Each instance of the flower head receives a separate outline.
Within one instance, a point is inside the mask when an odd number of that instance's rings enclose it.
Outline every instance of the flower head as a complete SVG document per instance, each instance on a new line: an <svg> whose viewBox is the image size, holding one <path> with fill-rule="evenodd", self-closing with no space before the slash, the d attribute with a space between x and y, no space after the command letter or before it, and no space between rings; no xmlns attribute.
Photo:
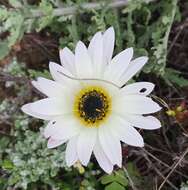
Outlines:
<svg viewBox="0 0 188 190"><path fill-rule="evenodd" d="M60 57L62 66L51 62L49 65L50 71L54 81L40 77L31 83L48 98L24 105L21 110L34 117L49 121L44 131L44 135L48 140L48 147L53 148L67 142L66 153L66 161L68 166L74 165L79 160L85 167L88 163L93 152L101 168L108 173L111 173L114 165L122 166L122 154L120 141L133 146L144 147L143 138L134 127L145 129L156 129L161 127L160 121L154 117L145 115L159 111L162 108L148 96L154 88L154 84L147 82L137 82L129 85L125 85L127 81L133 77L144 65L147 62L148 58L144 56L132 60L133 56L133 48L126 49L112 58L114 47L114 40L115 38L114 29L111 27L103 33L97 32L92 39L88 48L80 41L76 44L75 55L66 47L60 51Z"/></svg>

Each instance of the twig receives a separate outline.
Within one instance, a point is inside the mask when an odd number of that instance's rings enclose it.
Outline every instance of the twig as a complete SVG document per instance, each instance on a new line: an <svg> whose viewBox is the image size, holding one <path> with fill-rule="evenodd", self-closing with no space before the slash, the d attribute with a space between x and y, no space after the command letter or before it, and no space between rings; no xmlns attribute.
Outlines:
<svg viewBox="0 0 188 190"><path fill-rule="evenodd" d="M157 183L158 185L157 181L157 177L155 177L155 190L157 190Z"/></svg>
<svg viewBox="0 0 188 190"><path fill-rule="evenodd" d="M24 77L19 77L11 75L7 73L0 71L0 80L1 82L12 81L20 82L24 82L24 83L29 81L27 78L23 76Z"/></svg>
<svg viewBox="0 0 188 190"><path fill-rule="evenodd" d="M15 137L15 136L8 134L2 131L0 131L0 136L6 136L11 138Z"/></svg>
<svg viewBox="0 0 188 190"><path fill-rule="evenodd" d="M130 185L131 186L133 190L137 190L137 189L134 184L126 168L124 166L123 169L125 172L127 178L128 178Z"/></svg>
<svg viewBox="0 0 188 190"><path fill-rule="evenodd" d="M150 145L146 143L145 142L145 147L147 147L154 151L160 152L166 154L170 156L172 156L172 154L168 152L157 148Z"/></svg>
<svg viewBox="0 0 188 190"><path fill-rule="evenodd" d="M188 152L188 148L187 148L182 155L178 161L174 166L170 172L168 174L164 180L161 184L158 190L161 190L164 185L170 176L175 170L176 168L181 162L184 158Z"/></svg>
<svg viewBox="0 0 188 190"><path fill-rule="evenodd" d="M172 48L176 42L178 38L182 32L184 28L182 26L181 28L176 35L171 44L167 51L167 56L169 54L172 49Z"/></svg>
<svg viewBox="0 0 188 190"><path fill-rule="evenodd" d="M164 175L162 174L160 170L156 167L155 166L151 161L148 156L148 155L145 154L147 153L143 153L144 158L146 159L155 171L161 178L165 179ZM173 185L168 179L167 182L173 189L178 190L178 188Z"/></svg>
<svg viewBox="0 0 188 190"><path fill-rule="evenodd" d="M79 7L84 9L87 10L91 10L93 9L98 10L102 8L102 6L108 4L104 1L103 1L99 3L85 3L79 6L74 6L63 8L62 7L60 8L54 9L54 10L52 14L54 16L71 15L75 14L77 11ZM128 1L129 0L118 0L116 1L115 1L111 3L109 3L108 7L111 8L116 8L121 7L127 5ZM36 18L38 17L47 16L46 14L39 10L32 10L32 17L36 17Z"/></svg>
<svg viewBox="0 0 188 190"><path fill-rule="evenodd" d="M169 169L172 168L170 166L156 157L145 149L143 148L142 150L154 159ZM186 178L188 178L188 176L182 173L176 169L175 172L182 176Z"/></svg>
<svg viewBox="0 0 188 190"><path fill-rule="evenodd" d="M128 0L115 0L110 3L107 4L107 1L96 2L88 3L84 3L80 5L77 5L64 8L63 7L54 9L53 13L51 14L54 16L72 15L76 13L81 7L81 9L90 10L94 10L92 9L98 10L104 8L102 7L108 5L109 8L117 8L125 6L128 4ZM29 18L36 18L44 16L48 16L46 14L39 10L31 10L32 14ZM148 3L156 0L149 0Z"/></svg>

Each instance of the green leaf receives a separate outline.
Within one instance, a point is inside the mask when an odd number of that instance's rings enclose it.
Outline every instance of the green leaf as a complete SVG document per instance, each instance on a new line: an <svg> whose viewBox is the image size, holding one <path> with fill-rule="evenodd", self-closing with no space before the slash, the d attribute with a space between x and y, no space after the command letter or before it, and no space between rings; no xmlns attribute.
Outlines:
<svg viewBox="0 0 188 190"><path fill-rule="evenodd" d="M10 138L5 136L4 136L0 138L0 153L4 151L8 145L10 141ZM3 103L0 104L1 106L2 104ZM1 164L1 159L0 162Z"/></svg>
<svg viewBox="0 0 188 190"><path fill-rule="evenodd" d="M121 170L120 170L116 172L111 174L112 175L104 175L101 179L101 183L105 185L111 183L116 182L120 184L121 185L126 187L128 185L128 181L124 174L125 173Z"/></svg>
<svg viewBox="0 0 188 190"><path fill-rule="evenodd" d="M123 171L122 170L118 170L120 171L116 172L116 174L114 178L114 182L115 181L122 185L126 187L128 184L128 180L125 176Z"/></svg>
<svg viewBox="0 0 188 190"><path fill-rule="evenodd" d="M142 2L139 0L135 0L133 1L128 1L128 5L123 9L122 13L126 14L127 13L133 12L134 10L139 9L141 8Z"/></svg>
<svg viewBox="0 0 188 190"><path fill-rule="evenodd" d="M2 177L0 177L0 189L2 190L6 190L7 188L7 179Z"/></svg>
<svg viewBox="0 0 188 190"><path fill-rule="evenodd" d="M43 72L39 71L30 69L28 69L30 79L31 78L43 77L48 79L52 79L51 75L50 75L49 71L45 70L41 71Z"/></svg>
<svg viewBox="0 0 188 190"><path fill-rule="evenodd" d="M116 182L114 182L109 185L105 187L105 190L125 190L125 188L121 185Z"/></svg>
<svg viewBox="0 0 188 190"><path fill-rule="evenodd" d="M8 46L8 43L5 41L0 41L0 60L4 58L6 56L7 56L10 50Z"/></svg>
<svg viewBox="0 0 188 190"><path fill-rule="evenodd" d="M9 0L9 2L13 7L17 8L21 8L22 7L22 3L18 0Z"/></svg>
<svg viewBox="0 0 188 190"><path fill-rule="evenodd" d="M8 13L7 9L3 7L4 8L0 7L0 20L3 21L8 17Z"/></svg>
<svg viewBox="0 0 188 190"><path fill-rule="evenodd" d="M114 177L115 177L113 173L110 175L104 175L101 179L101 183L105 185L106 184L110 183L114 181Z"/></svg>
<svg viewBox="0 0 188 190"><path fill-rule="evenodd" d="M53 18L53 7L51 3L47 0L42 0L39 5L39 9L42 11L45 16L41 17L38 21L38 28L36 29L37 31L38 32L47 26L52 22Z"/></svg>
<svg viewBox="0 0 188 190"><path fill-rule="evenodd" d="M10 160L6 159L5 159L2 164L2 167L5 169L10 170L14 168L14 166L12 162Z"/></svg>
<svg viewBox="0 0 188 190"><path fill-rule="evenodd" d="M53 10L52 4L47 0L42 0L39 5L40 10L46 15L51 14Z"/></svg>

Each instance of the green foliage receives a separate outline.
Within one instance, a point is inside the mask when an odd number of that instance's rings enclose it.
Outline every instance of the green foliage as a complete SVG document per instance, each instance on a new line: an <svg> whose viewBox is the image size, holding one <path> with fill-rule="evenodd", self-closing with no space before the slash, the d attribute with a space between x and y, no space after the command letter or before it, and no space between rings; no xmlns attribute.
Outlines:
<svg viewBox="0 0 188 190"><path fill-rule="evenodd" d="M10 138L9 138L5 136L3 137L1 137L0 140L0 159L1 157L3 152L4 152L10 141ZM2 162L1 158L0 160L0 164ZM2 105L1 103L0 105Z"/></svg>
<svg viewBox="0 0 188 190"><path fill-rule="evenodd" d="M122 12L127 15L126 26L127 24L127 30L125 34L127 42L127 46L132 46L136 48L137 55L149 55L150 59L148 64L144 67L144 72L148 73L153 72L157 75L163 75L165 71L167 52L167 44L171 27L175 17L177 6L177 0L172 0L162 1L158 4L152 3L154 4L147 5L145 1L141 1L133 0L135 1L130 1L129 5ZM153 17L156 17L157 13L158 15L160 10L160 15L154 21Z"/></svg>
<svg viewBox="0 0 188 190"><path fill-rule="evenodd" d="M14 167L13 163L9 160L5 159L4 161L3 159L2 167L3 169L8 170L12 170Z"/></svg>
<svg viewBox="0 0 188 190"><path fill-rule="evenodd" d="M126 177L125 176L124 172L122 170L118 170L120 171L115 172L110 175L105 175L101 178L101 182L104 186L105 184L105 190L125 190L128 185L128 181Z"/></svg>
<svg viewBox="0 0 188 190"><path fill-rule="evenodd" d="M41 72L42 71L38 71L30 69L28 70L30 78L36 79L38 77L42 77L46 78L51 79L51 75L50 75L49 71L45 70Z"/></svg>
<svg viewBox="0 0 188 190"><path fill-rule="evenodd" d="M14 76L19 77L25 76L26 72L25 74L25 65L21 63L18 63L17 59L15 58L13 58L12 62L4 67L3 70L5 73L8 73Z"/></svg>
<svg viewBox="0 0 188 190"><path fill-rule="evenodd" d="M22 1L20 0L9 0L9 4L14 7L17 8L21 8L22 6Z"/></svg>
<svg viewBox="0 0 188 190"><path fill-rule="evenodd" d="M11 63L11 64L6 65L3 69L4 72L7 73L8 73L12 75L18 77L23 77L27 76L28 77L29 75L29 78L37 79L38 77L42 77L46 78L51 79L51 76L48 70L39 71L31 69L28 69L26 72L26 68L25 64L21 63L19 63L15 57L14 57Z"/></svg>
<svg viewBox="0 0 188 190"><path fill-rule="evenodd" d="M139 1L137 0L129 1L128 5L122 10L123 18L119 17L119 13L115 10L110 10L107 4L102 6L100 10L94 10L88 11L81 9L79 12L77 17L71 15L61 16L55 16L54 11L57 7L62 5L59 1L43 0L37 6L30 5L25 2L23 6L20 0L11 0L10 4L14 7L10 12L6 7L1 7L0 20L4 22L1 27L3 31L9 31L10 35L2 42L0 44L3 48L0 48L0 59L7 55L12 45L19 41L23 36L24 32L29 32L33 30L39 31L47 27L51 28L52 31L58 33L63 33L63 37L59 37L60 47L69 46L72 50L76 43L80 38L80 36L85 36L84 41L87 41L96 31L100 30L104 31L109 25L113 25L115 27L117 40L116 41L117 46L116 50L119 51L126 47L131 46L135 47L136 56L145 55L149 55L150 59L149 63L144 67L144 72L153 72L158 75L162 76L165 74L165 70L167 53L167 44L171 27L174 19L180 19L179 12L177 5L177 0L172 0L162 1L159 3L149 3L151 0L145 0ZM86 1L72 1L68 1L68 5L80 4ZM84 13L90 21L89 23L85 22L84 17L79 16ZM20 9L15 9L17 6Z"/></svg>
<svg viewBox="0 0 188 190"><path fill-rule="evenodd" d="M51 178L55 177L60 169L63 168L64 170L71 171L66 166L64 156L65 155L64 150L64 145L55 150L48 149L46 145L46 141L42 134L34 132L28 129L29 119L21 117L15 121L15 130L16 130L13 134L16 141L15 145L13 150L11 146L6 149L7 156L5 158L2 163L2 167L5 171L9 173L8 185L12 185L15 187L22 187L23 189L27 189L28 185L35 182L40 181L47 184L56 185L51 182Z"/></svg>
<svg viewBox="0 0 188 190"><path fill-rule="evenodd" d="M8 53L13 45L18 41L22 39L24 32L25 27L24 26L24 17L21 11L13 10L9 11L7 8L3 7L0 6L0 22L2 22L2 24L0 27L2 32L8 32L8 35L6 39L0 41L0 59L4 58Z"/></svg>
<svg viewBox="0 0 188 190"><path fill-rule="evenodd" d="M9 52L9 48L7 42L1 41L0 42L0 60L6 56L7 56Z"/></svg>
<svg viewBox="0 0 188 190"><path fill-rule="evenodd" d="M48 15L40 18L39 18L38 22L38 26L37 31L39 31L46 27L47 26L51 24L49 23L51 23L53 19L53 14L52 16L53 10L53 9L52 5L49 0L42 0L39 5L39 10L41 10L41 11L44 15Z"/></svg>
<svg viewBox="0 0 188 190"><path fill-rule="evenodd" d="M9 12L8 11L5 7L0 7L0 19L1 21L5 21L8 17ZM2 28L1 29L2 31Z"/></svg>
<svg viewBox="0 0 188 190"><path fill-rule="evenodd" d="M180 87L188 86L188 80L181 76L180 77L181 73L181 72L178 71L170 68L166 68L166 71L163 77L164 81L165 80L168 85L172 86L174 84L178 85Z"/></svg>
<svg viewBox="0 0 188 190"><path fill-rule="evenodd" d="M158 26L161 30L161 32L158 31L154 33L152 37L154 42L154 46L152 49L154 50L153 54L156 58L157 62L156 61L157 65L153 68L156 69L161 73L162 76L165 72L164 70L166 65L167 50L168 40L171 28L173 22L175 17L177 4L177 0L172 0L174 1L166 1L166 3L163 8L165 11L165 12L160 19L160 23L157 23L157 28Z"/></svg>
<svg viewBox="0 0 188 190"><path fill-rule="evenodd" d="M116 182L112 182L111 184L105 187L105 190L125 190L125 188L123 186Z"/></svg>

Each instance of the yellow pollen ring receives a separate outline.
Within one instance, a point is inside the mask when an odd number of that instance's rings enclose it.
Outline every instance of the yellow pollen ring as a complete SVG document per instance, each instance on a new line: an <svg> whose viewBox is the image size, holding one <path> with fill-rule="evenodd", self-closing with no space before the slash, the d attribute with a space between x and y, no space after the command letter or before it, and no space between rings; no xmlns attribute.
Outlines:
<svg viewBox="0 0 188 190"><path fill-rule="evenodd" d="M75 96L75 100L73 106L73 112L76 117L81 123L83 126L88 127L98 127L107 120L111 112L112 104L111 98L108 92L103 88L99 86L88 86L86 87L81 89ZM95 102L88 102L90 97L94 98ZM92 105L94 107L90 108L88 107ZM96 104L98 103L98 108ZM100 103L100 107L99 105ZM96 109L95 107L96 105Z"/></svg>

